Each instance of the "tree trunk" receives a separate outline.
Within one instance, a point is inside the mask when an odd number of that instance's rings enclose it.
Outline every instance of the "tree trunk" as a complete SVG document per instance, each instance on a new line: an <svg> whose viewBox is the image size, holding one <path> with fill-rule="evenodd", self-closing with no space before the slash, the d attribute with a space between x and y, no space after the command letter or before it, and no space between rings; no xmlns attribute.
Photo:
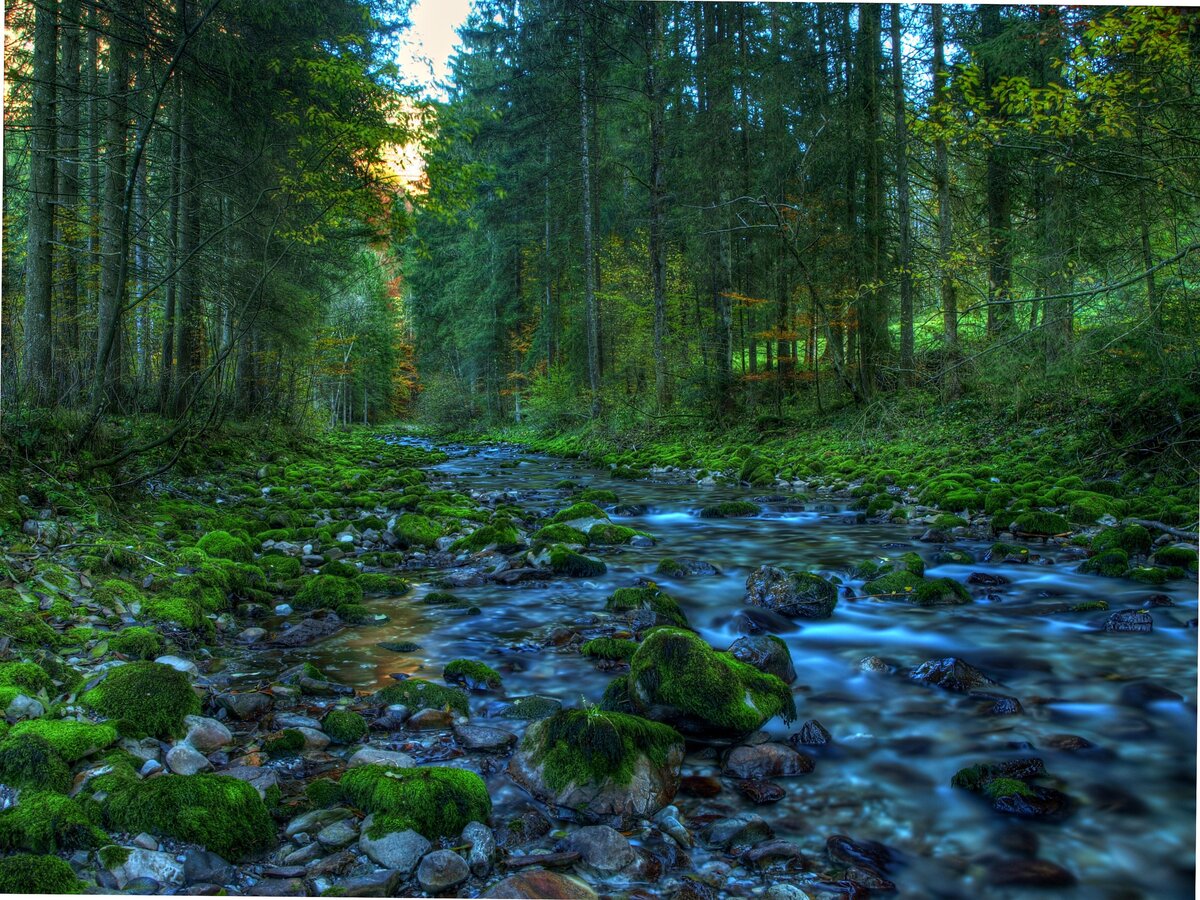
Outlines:
<svg viewBox="0 0 1200 900"><path fill-rule="evenodd" d="M649 243L650 270L654 311L653 330L653 348L656 409L661 412L668 403L665 352L666 326L666 249L664 239L664 196L662 162L663 144L663 101L657 69L657 58L661 49L662 22L659 4L649 2L647 9L649 20L649 40L647 53L646 84L650 113L650 158L649 181L650 204Z"/></svg>
<svg viewBox="0 0 1200 900"><path fill-rule="evenodd" d="M596 417L600 410L599 360L599 341L596 305L596 277L593 226L591 157L590 148L591 129L590 114L590 99L588 95L588 49L586 43L586 4L579 0L576 9L578 32L578 81L580 120L580 160L582 183L582 204L584 300L587 353L587 370L589 389L591 393L591 416Z"/></svg>
<svg viewBox="0 0 1200 900"><path fill-rule="evenodd" d="M908 146L906 98L903 74L903 47L901 37L901 5L893 2L891 9L892 74L895 113L896 147L897 214L899 221L898 263L900 288L900 372L903 383L912 383L915 352L911 231L910 190L908 175Z"/></svg>
<svg viewBox="0 0 1200 900"><path fill-rule="evenodd" d="M951 268L952 236L952 213L950 203L948 154L946 141L940 132L944 119L946 73L944 47L943 8L935 3L932 7L933 59L932 67L933 101L939 131L934 143L935 154L934 179L937 197L939 250L938 257L940 294L943 317L943 335L946 365L942 388L948 400L953 398L959 393L959 381L956 366L958 351L958 317L956 289Z"/></svg>
<svg viewBox="0 0 1200 900"><path fill-rule="evenodd" d="M34 407L48 407L54 400L53 335L53 263L55 195L56 112L55 108L57 24L57 0L41 0L35 6L35 13L29 143L30 156L29 199L27 219L26 295L24 317L24 395Z"/></svg>
<svg viewBox="0 0 1200 900"><path fill-rule="evenodd" d="M988 286L987 335L996 336L1010 330L1016 321L1011 299L1013 252L1011 241L1011 179L1009 155L998 139L994 139L987 150L985 191L987 212L987 234L989 282ZM989 115L997 121L1001 118L998 103L994 95L999 79L994 49L992 55L984 64L983 87L990 108ZM1002 33L1000 6L980 6L981 34L984 41L993 41Z"/></svg>
<svg viewBox="0 0 1200 900"><path fill-rule="evenodd" d="M869 398L881 388L880 369L889 353L889 341L887 329L888 314L886 295L882 288L884 208L880 138L881 126L881 110L879 100L881 13L878 5L859 4L861 54L863 61L860 76L863 124L865 129L864 150L864 220L867 256L867 291L860 290L860 297L864 301L860 317L860 381L863 398Z"/></svg>
<svg viewBox="0 0 1200 900"><path fill-rule="evenodd" d="M167 230L167 267L169 275L164 294L162 344L159 389L159 411L164 415L169 411L173 396L175 341L177 324L176 313L178 274L175 270L179 261L179 220L181 179L180 175L181 145L180 133L182 110L182 100L177 83L174 98L174 118L171 139L168 221Z"/></svg>
<svg viewBox="0 0 1200 900"><path fill-rule="evenodd" d="M64 91L59 103L61 124L58 149L60 206L58 217L59 241L63 255L61 301L56 317L56 348L54 356L61 402L73 403L81 378L79 362L80 351L78 330L80 297L79 266L82 250L81 237L83 233L80 211L80 176L81 154L80 116L82 103L81 82L81 55L80 0L63 0L61 35L62 54L60 83Z"/></svg>
<svg viewBox="0 0 1200 900"><path fill-rule="evenodd" d="M201 239L201 233L197 135L195 105L186 81L181 81L180 187L180 211L181 227L179 251L180 266L176 313L178 321L176 384L174 410L178 415L186 408L200 371L203 328L199 290L199 261L197 254ZM181 30L186 33L189 17L187 0L181 0L180 7Z"/></svg>

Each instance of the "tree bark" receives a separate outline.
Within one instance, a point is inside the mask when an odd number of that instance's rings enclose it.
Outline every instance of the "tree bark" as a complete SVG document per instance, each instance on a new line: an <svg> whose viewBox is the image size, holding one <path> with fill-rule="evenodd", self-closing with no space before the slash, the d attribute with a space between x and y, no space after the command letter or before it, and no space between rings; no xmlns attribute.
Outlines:
<svg viewBox="0 0 1200 900"><path fill-rule="evenodd" d="M650 3L646 5L649 20L649 28L646 71L646 89L649 101L650 160L649 177L650 208L649 241L650 271L654 310L653 333L653 349L656 409L661 412L668 403L665 351L666 327L666 249L664 239L664 196L662 159L664 138L663 131L663 101L656 61L661 50L662 20L658 3Z"/></svg>
<svg viewBox="0 0 1200 900"><path fill-rule="evenodd" d="M987 212L988 282L987 334L992 338L1010 330L1015 323L1015 314L1011 301L1013 253L1011 238L1011 176L1009 155L999 139L993 139L987 150L985 192ZM989 108L989 115L998 122L1002 117L994 93L999 81L998 65L994 48L984 63L983 85ZM994 41L1002 32L1000 6L980 6L981 36L985 42Z"/></svg>
<svg viewBox="0 0 1200 900"><path fill-rule="evenodd" d="M895 112L896 146L897 215L899 220L898 262L900 294L900 373L903 383L911 383L914 372L915 339L914 332L914 309L911 234L910 189L908 174L908 145L906 96L903 73L903 47L901 37L901 5L893 2L891 9L892 76Z"/></svg>
<svg viewBox="0 0 1200 900"><path fill-rule="evenodd" d="M587 355L587 370L589 389L591 393L591 414L594 419L600 412L599 357L599 341L596 302L596 264L594 246L592 196L590 99L588 93L588 50L586 42L586 4L580 0L576 6L578 46L578 82L580 121L580 161L582 184L582 205L584 300Z"/></svg>
<svg viewBox="0 0 1200 900"><path fill-rule="evenodd" d="M945 102L946 70L944 52L943 7L936 4L931 7L932 15L933 59L932 66L933 100L938 131L934 141L935 158L934 173L938 213L938 260L940 295L943 318L943 335L946 363L943 381L943 390L948 400L957 397L959 390L959 381L955 364L958 352L958 323L957 294L951 267L952 238L952 213L950 199L947 141L941 135L945 113L942 106Z"/></svg>

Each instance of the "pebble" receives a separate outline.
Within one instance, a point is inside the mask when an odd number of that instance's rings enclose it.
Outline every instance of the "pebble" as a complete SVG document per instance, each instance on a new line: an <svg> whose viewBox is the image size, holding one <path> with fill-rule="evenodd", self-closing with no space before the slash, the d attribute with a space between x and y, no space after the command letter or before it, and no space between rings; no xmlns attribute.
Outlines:
<svg viewBox="0 0 1200 900"><path fill-rule="evenodd" d="M424 855L417 869L417 879L422 889L436 896L445 896L445 893L465 881L470 875L468 864L458 854L451 850L437 850Z"/></svg>

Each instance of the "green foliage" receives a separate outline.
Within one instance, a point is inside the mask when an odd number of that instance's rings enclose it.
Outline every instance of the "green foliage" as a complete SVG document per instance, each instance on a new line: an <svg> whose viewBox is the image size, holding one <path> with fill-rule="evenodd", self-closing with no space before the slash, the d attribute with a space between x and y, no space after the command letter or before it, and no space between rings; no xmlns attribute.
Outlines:
<svg viewBox="0 0 1200 900"><path fill-rule="evenodd" d="M133 662L108 671L104 680L81 697L83 705L114 721L121 732L134 737L151 736L163 738L178 737L184 732L184 716L200 713L200 702L186 675L168 666L152 662Z"/></svg>
<svg viewBox="0 0 1200 900"><path fill-rule="evenodd" d="M322 722L322 728L332 741L339 744L353 744L365 737L368 732L368 727L365 719L355 711L340 709L333 709L328 712Z"/></svg>
<svg viewBox="0 0 1200 900"><path fill-rule="evenodd" d="M272 554L261 557L258 562L269 578L278 581L284 581L300 577L302 570L302 564L298 558L276 554Z"/></svg>
<svg viewBox="0 0 1200 900"><path fill-rule="evenodd" d="M440 709L449 708L463 715L469 715L469 703L467 695L457 688L450 688L417 678L410 678L387 686L375 692L372 699L381 705L403 704L415 712L425 708Z"/></svg>
<svg viewBox="0 0 1200 900"><path fill-rule="evenodd" d="M475 773L458 768L430 767L399 769L378 765L365 765L348 770L340 782L342 793L350 803L373 814L374 823L369 833L374 839L391 832L411 829L432 840L441 837L457 837L465 826L473 821L486 823L490 815L492 803L483 780Z"/></svg>
<svg viewBox="0 0 1200 900"><path fill-rule="evenodd" d="M70 865L64 860L55 856L18 854L0 859L0 894L30 895L35 894L74 894L83 892L84 884L78 879Z"/></svg>
<svg viewBox="0 0 1200 900"><path fill-rule="evenodd" d="M110 827L133 833L142 832L197 843L227 859L235 861L250 857L266 849L274 843L275 828L265 804L253 786L247 782L221 775L198 774L189 776L165 775L144 781L129 779L116 782L103 805L105 821Z"/></svg>
<svg viewBox="0 0 1200 900"><path fill-rule="evenodd" d="M58 633L43 621L37 613L36 607L25 600L14 590L0 587L0 633L10 637L14 643L34 647L56 647L61 642Z"/></svg>
<svg viewBox="0 0 1200 900"><path fill-rule="evenodd" d="M225 531L217 530L205 534L197 543L198 548L211 557L245 563L250 563L253 559L253 554L246 542Z"/></svg>
<svg viewBox="0 0 1200 900"><path fill-rule="evenodd" d="M530 727L521 746L529 753L531 762L541 766L546 784L554 791L560 791L571 785L597 785L610 781L622 786L630 782L638 757L646 756L656 766L665 766L670 751L683 749L683 738L673 728L635 716L591 707L584 709L564 709Z"/></svg>
<svg viewBox="0 0 1200 900"><path fill-rule="evenodd" d="M9 734L13 737L35 737L48 743L56 754L69 763L74 763L112 745L118 738L117 729L107 724L96 724L68 719L56 719L42 718L21 722L14 726Z"/></svg>
<svg viewBox="0 0 1200 900"><path fill-rule="evenodd" d="M129 626L108 638L109 649L126 656L141 660L149 660L161 655L164 643L162 637L152 629L140 626Z"/></svg>

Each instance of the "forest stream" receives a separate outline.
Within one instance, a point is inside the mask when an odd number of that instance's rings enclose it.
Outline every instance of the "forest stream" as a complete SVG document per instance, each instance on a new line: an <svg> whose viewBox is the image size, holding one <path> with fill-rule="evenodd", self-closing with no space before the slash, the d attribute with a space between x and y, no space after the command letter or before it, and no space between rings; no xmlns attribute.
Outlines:
<svg viewBox="0 0 1200 900"><path fill-rule="evenodd" d="M296 663L312 662L332 680L370 692L410 675L438 681L445 661L461 657L484 661L503 675L502 691L471 694L471 722L520 732L528 723L499 716L507 698L536 694L573 706L597 703L622 665L600 665L577 652L581 640L612 631L604 600L616 590L650 578L679 603L693 629L720 651L745 634L774 633L785 641L795 668L796 722L773 719L745 743L795 746L816 763L811 772L773 780L779 789L738 790L738 779L722 776L719 746L690 741L675 805L679 821L702 824L738 816L762 817L765 836L792 842L808 859L861 860L857 881L799 874L787 878L808 890L860 897L865 873L907 897L1021 897L1040 881L1060 896L1122 898L1192 896L1197 592L1189 581L1156 588L1078 572L1081 556L1068 547L1029 542L1027 561L984 562L989 543L963 538L951 542L976 562L940 563L945 544L920 542L921 527L868 523L841 498L819 494L797 499L736 486L699 486L691 479L616 480L576 462L536 456L508 446L452 446L428 474L430 485L545 512L569 503L562 480L617 492L621 503L605 504L613 522L653 535L653 545L606 550L607 573L596 577L454 585L455 608L417 603L457 569L414 569L408 596L367 599L370 612L387 615L386 624L352 627L315 644L270 654L246 650L234 683L264 682ZM1039 758L1061 806L1006 816L972 793L950 787L954 773L978 763ZM840 579L837 607L829 619L794 620L743 604L747 574L765 563ZM852 570L865 560L892 559L913 550L923 558L928 578L949 578L969 586L971 603L929 608L867 598ZM753 895L774 882L701 839L688 866L607 878L602 889L659 897L681 886L680 873L694 874L729 896ZM449 759L484 772L494 805L493 821L509 820L535 805L497 763L464 756L446 735L393 735L393 744L423 762ZM954 656L994 680L981 695L938 689L910 676L913 666ZM1127 634L1104 629L1111 611L1062 616L1070 606L1103 599L1112 611L1151 608L1152 631ZM764 510L752 518L705 519L695 514L703 504L753 498ZM663 557L703 560L717 573L669 577L654 572ZM765 855L764 871L804 872L810 867ZM849 839L840 853L826 847L835 834Z"/></svg>

